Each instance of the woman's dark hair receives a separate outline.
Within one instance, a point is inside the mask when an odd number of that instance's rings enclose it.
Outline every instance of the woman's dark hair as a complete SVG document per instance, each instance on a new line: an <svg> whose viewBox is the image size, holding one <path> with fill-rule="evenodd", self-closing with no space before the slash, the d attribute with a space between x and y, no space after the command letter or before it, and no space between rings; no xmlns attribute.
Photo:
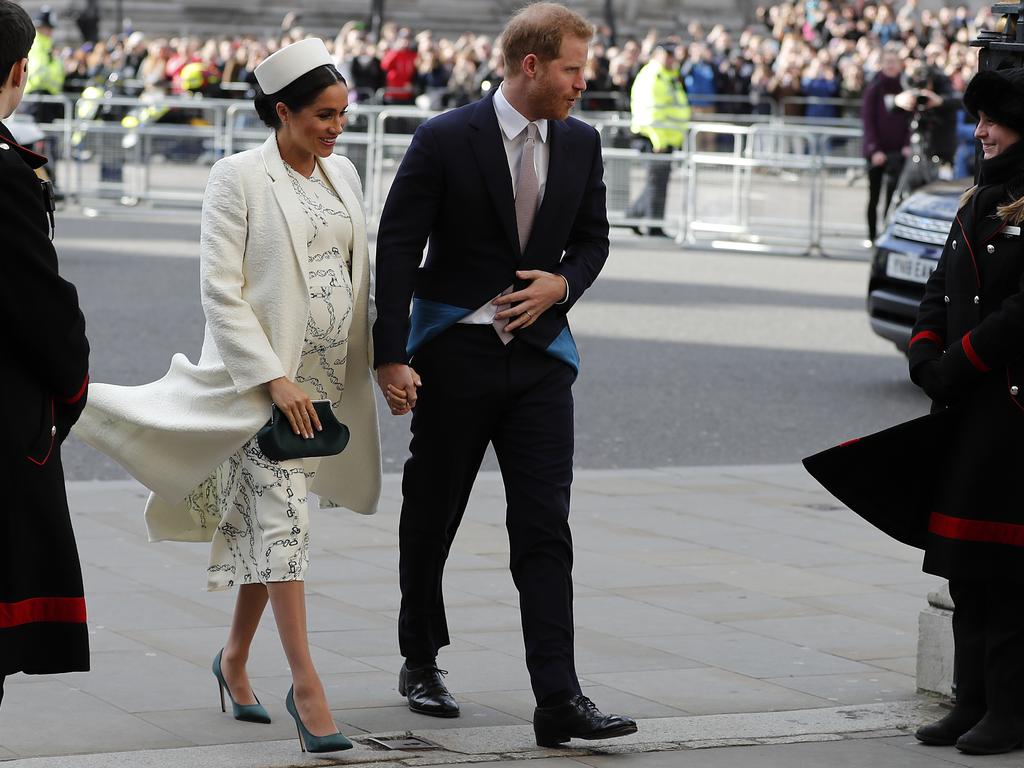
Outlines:
<svg viewBox="0 0 1024 768"><path fill-rule="evenodd" d="M13 66L19 61L27 56L36 34L35 28L28 13L20 5L9 0L0 0L0 86L6 81Z"/></svg>
<svg viewBox="0 0 1024 768"><path fill-rule="evenodd" d="M275 130L281 128L281 122L276 110L277 103L284 103L292 112L299 111L313 103L324 89L338 83L348 86L346 81L334 65L325 64L307 72L275 93L266 95L257 82L255 90L254 105L259 117L266 126Z"/></svg>

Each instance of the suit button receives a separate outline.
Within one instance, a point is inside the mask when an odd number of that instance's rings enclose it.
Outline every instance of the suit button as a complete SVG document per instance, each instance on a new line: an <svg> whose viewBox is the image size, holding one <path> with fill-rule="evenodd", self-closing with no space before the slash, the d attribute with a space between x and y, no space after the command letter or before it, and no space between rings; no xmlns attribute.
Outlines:
<svg viewBox="0 0 1024 768"><path fill-rule="evenodd" d="M1011 395L1015 396L1019 393L1019 389L1016 385L1012 385L1009 390Z"/></svg>
<svg viewBox="0 0 1024 768"><path fill-rule="evenodd" d="M975 296L973 300L975 305L980 304L980 298L979 296Z"/></svg>
<svg viewBox="0 0 1024 768"><path fill-rule="evenodd" d="M989 244L986 249L989 254L990 252L990 254L995 252L995 247L993 244Z"/></svg>
<svg viewBox="0 0 1024 768"><path fill-rule="evenodd" d="M955 250L957 247L957 241L955 240L953 240L951 244L951 247Z"/></svg>
<svg viewBox="0 0 1024 768"><path fill-rule="evenodd" d="M944 302L948 304L949 302L950 304L950 298L947 294L945 297L944 295Z"/></svg>
<svg viewBox="0 0 1024 768"><path fill-rule="evenodd" d="M51 437L55 436L57 432L57 430L56 426L52 426L51 429Z"/></svg>

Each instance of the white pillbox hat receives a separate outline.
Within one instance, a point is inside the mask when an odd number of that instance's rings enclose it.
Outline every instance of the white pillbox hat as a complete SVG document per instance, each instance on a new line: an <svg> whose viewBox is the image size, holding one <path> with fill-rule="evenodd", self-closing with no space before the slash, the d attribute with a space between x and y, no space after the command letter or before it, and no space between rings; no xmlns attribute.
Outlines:
<svg viewBox="0 0 1024 768"><path fill-rule="evenodd" d="M320 66L335 64L321 38L310 38L289 45L271 55L255 68L254 74L264 94L274 94L308 72Z"/></svg>

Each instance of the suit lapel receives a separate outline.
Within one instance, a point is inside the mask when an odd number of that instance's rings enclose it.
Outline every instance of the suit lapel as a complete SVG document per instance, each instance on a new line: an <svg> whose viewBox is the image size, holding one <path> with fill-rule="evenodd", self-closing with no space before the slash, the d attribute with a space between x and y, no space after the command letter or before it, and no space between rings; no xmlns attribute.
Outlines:
<svg viewBox="0 0 1024 768"><path fill-rule="evenodd" d="M293 250L293 255L308 286L308 275L303 263L307 250L306 228L305 224L306 220L292 186L276 143L276 136L272 135L262 147L261 151L271 184L271 188L284 217Z"/></svg>
<svg viewBox="0 0 1024 768"><path fill-rule="evenodd" d="M534 242L537 234L544 231L552 217L557 215L560 197L564 190L562 181L567 178L568 154L568 145L564 139L565 125L560 121L548 120L548 164L543 199L532 226L530 240L525 251L530 251L530 244Z"/></svg>
<svg viewBox="0 0 1024 768"><path fill-rule="evenodd" d="M518 233L515 215L515 206L507 156L493 104L493 94L476 103L476 108L470 120L469 142L482 174L484 182L495 206L506 237L517 254L519 250Z"/></svg>

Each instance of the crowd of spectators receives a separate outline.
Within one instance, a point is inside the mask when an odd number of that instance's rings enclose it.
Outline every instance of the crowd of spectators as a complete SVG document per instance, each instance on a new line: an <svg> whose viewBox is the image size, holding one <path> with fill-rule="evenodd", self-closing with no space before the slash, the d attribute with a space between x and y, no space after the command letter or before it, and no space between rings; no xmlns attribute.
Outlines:
<svg viewBox="0 0 1024 768"><path fill-rule="evenodd" d="M767 112L781 108L786 114L825 118L855 116L863 89L878 71L883 48L896 49L904 62L924 63L947 77L955 91L961 91L977 65L968 43L991 20L987 10L973 16L965 6L934 11L918 8L917 0L904 0L899 4L828 0L808 0L758 7L755 22L740 30L694 23L667 36L677 47L676 58L694 112ZM496 40L488 34L466 33L453 38L385 23L377 40L359 23L349 22L328 43L357 100L419 105L434 108L457 106L475 100L502 80L502 63ZM130 92L180 93L186 91L222 96L245 96L257 64L280 47L306 35L290 13L279 32L269 36L151 37L141 31L61 48L68 90L80 89L89 83L127 82ZM587 68L588 92L580 105L585 109L628 109L630 84L658 41L665 41L668 30L653 30L642 39L616 39L607 26L599 26ZM795 97L821 97L816 104Z"/></svg>

